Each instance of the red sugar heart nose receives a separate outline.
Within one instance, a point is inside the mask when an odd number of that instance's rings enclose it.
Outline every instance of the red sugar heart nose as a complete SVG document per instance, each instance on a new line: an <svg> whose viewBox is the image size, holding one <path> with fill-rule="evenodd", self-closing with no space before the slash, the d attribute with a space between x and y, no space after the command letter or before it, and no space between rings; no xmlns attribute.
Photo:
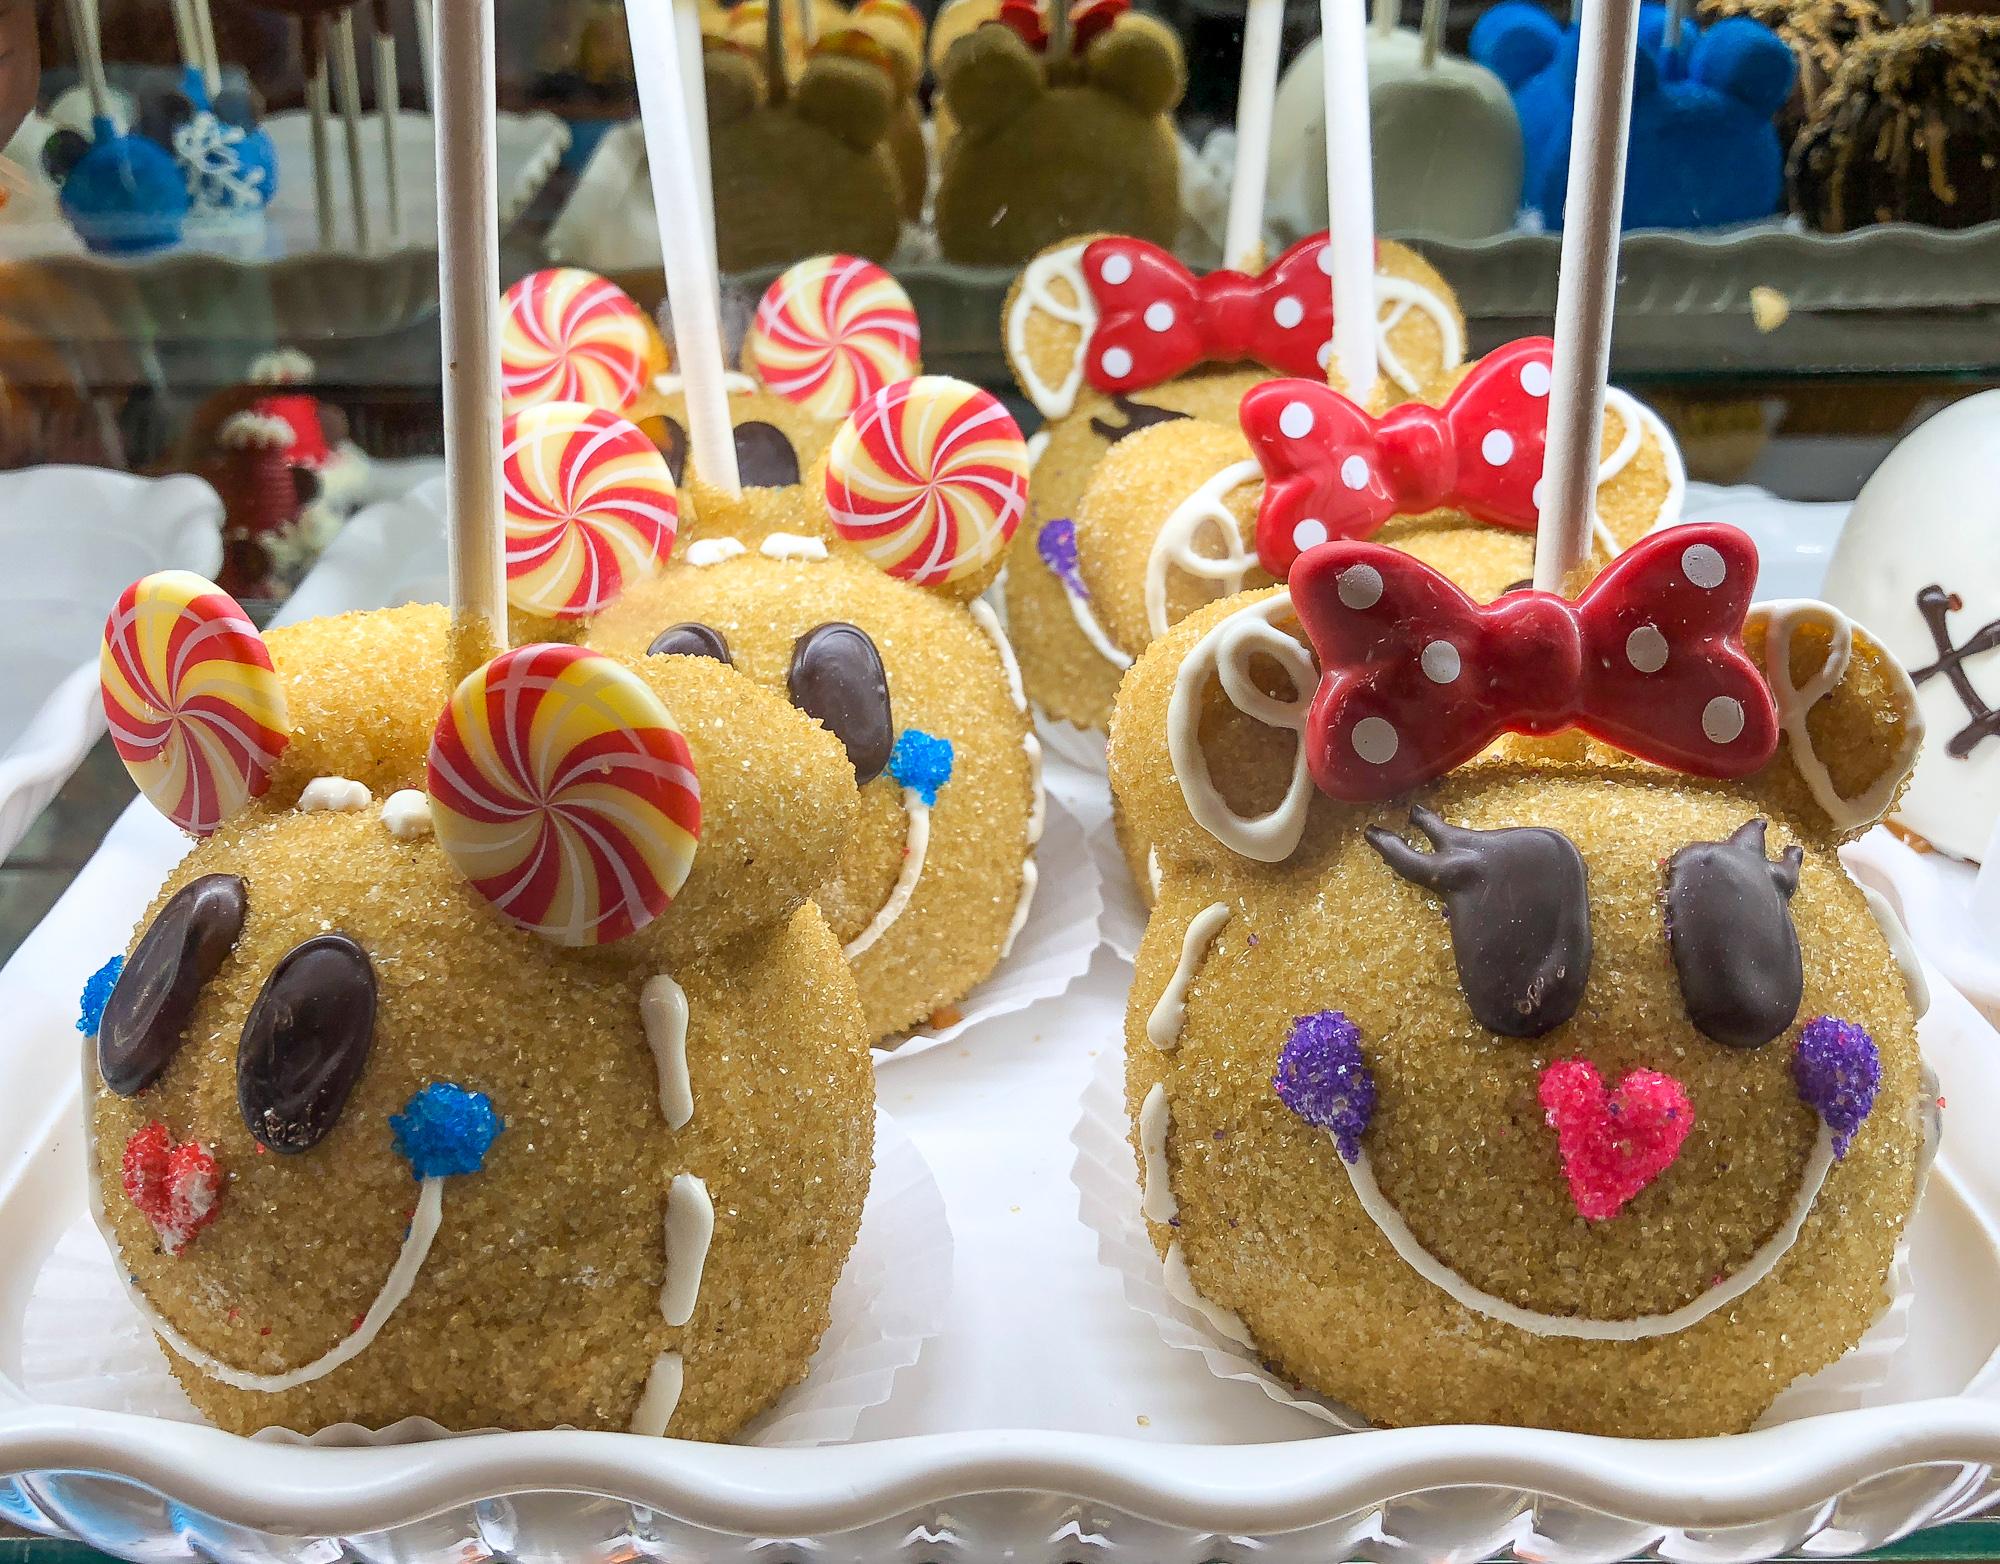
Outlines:
<svg viewBox="0 0 2000 1564"><path fill-rule="evenodd" d="M1539 1095L1549 1126L1555 1130L1568 1184L1578 1212L1588 1220L1606 1221L1675 1162L1695 1119L1692 1104L1680 1083L1668 1075L1645 1069L1630 1071L1614 1089L1607 1089L1592 1064L1576 1059L1553 1063L1542 1072Z"/></svg>
<svg viewBox="0 0 2000 1564"><path fill-rule="evenodd" d="M167 1255L178 1255L220 1212L223 1180L215 1157L196 1141L176 1143L165 1125L155 1120L133 1133L121 1158L124 1193L152 1224Z"/></svg>

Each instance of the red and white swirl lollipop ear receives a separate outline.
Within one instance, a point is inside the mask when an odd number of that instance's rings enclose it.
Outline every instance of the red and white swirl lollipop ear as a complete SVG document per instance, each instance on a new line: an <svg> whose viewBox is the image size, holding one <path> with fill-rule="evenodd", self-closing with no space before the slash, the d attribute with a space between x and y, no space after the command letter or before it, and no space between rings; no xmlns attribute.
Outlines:
<svg viewBox="0 0 2000 1564"><path fill-rule="evenodd" d="M828 420L844 418L875 391L920 374L921 335L917 314L906 292L887 271L872 262L849 255L828 255L801 261L785 271L766 289L744 342L742 365L770 391Z"/></svg>
<svg viewBox="0 0 2000 1564"><path fill-rule="evenodd" d="M659 573L670 556L678 531L679 505L673 476L664 456L643 431L615 413L576 402L544 402L507 415L502 430L502 502L507 595L511 606L523 613L561 619L583 619L605 608L631 585Z"/></svg>
<svg viewBox="0 0 2000 1564"><path fill-rule="evenodd" d="M828 452L824 484L829 521L837 536L891 575L963 602L990 585L1025 511L1029 465L1026 445L1016 424L999 400L977 387L948 377L925 376L881 389L856 408L837 433Z"/></svg>
<svg viewBox="0 0 2000 1564"><path fill-rule="evenodd" d="M268 790L276 763L291 737L283 688L265 643L239 604L210 582L188 571L168 571L145 577L125 590L106 623L100 654L100 688L113 744L143 795L172 822L194 835L207 835Z"/></svg>
<svg viewBox="0 0 2000 1564"><path fill-rule="evenodd" d="M542 644L508 650L462 680L437 724L429 752L427 785L436 840L474 889L507 919L560 945L608 944L635 932L666 911L688 876L701 831L700 787L689 745L662 701L635 673L613 659L577 646Z"/></svg>
<svg viewBox="0 0 2000 1564"><path fill-rule="evenodd" d="M1084 252L1092 241L1085 237L1049 247L1028 262L1006 301L1003 324L1006 354L1019 387L1045 418L1059 418L1072 411L1083 384L1086 354L1101 314L1084 270Z"/></svg>

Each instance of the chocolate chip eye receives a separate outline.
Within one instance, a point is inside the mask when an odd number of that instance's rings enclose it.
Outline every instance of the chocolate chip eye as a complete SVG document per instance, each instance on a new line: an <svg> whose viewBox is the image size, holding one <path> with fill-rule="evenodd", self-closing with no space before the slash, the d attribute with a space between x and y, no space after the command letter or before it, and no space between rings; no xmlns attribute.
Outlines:
<svg viewBox="0 0 2000 1564"><path fill-rule="evenodd" d="M726 665L734 665L725 637L711 626L697 622L682 622L664 629L648 647L648 655L678 655L710 658Z"/></svg>
<svg viewBox="0 0 2000 1564"><path fill-rule="evenodd" d="M318 1143L334 1126L367 1060L372 1040L378 990L369 958L358 942L337 933L313 937L292 948L273 968L246 1020L239 1046L237 1092L242 1119L255 1140L279 1153L304 1152Z"/></svg>
<svg viewBox="0 0 2000 1564"><path fill-rule="evenodd" d="M658 448L665 460L674 483L678 486L683 480L688 445L685 429L677 420L664 414L654 414L641 419L638 426Z"/></svg>
<svg viewBox="0 0 2000 1564"><path fill-rule="evenodd" d="M800 483L801 475L797 454L789 438L777 427L767 422L749 421L737 426L733 432L741 483L754 487L783 487Z"/></svg>
<svg viewBox="0 0 2000 1564"><path fill-rule="evenodd" d="M1188 414L1136 401L1122 394L1113 394L1113 405L1123 421L1117 425L1100 416L1093 416L1090 421L1091 431L1112 444L1146 428L1187 418Z"/></svg>
<svg viewBox="0 0 2000 1564"><path fill-rule="evenodd" d="M876 647L866 632L849 622L829 622L807 632L795 644L786 684L794 705L821 722L842 741L861 786L879 776L888 764L894 739L890 699L883 665Z"/></svg>
<svg viewBox="0 0 2000 1564"><path fill-rule="evenodd" d="M1766 821L1756 818L1740 828L1725 842L1699 842L1680 849L1668 862L1664 895L1666 934L1689 1017L1703 1034L1729 1047L1759 1048L1790 1028L1803 999L1802 955L1788 904L1798 885L1803 853L1795 844L1774 861L1766 858Z"/></svg>
<svg viewBox="0 0 2000 1564"><path fill-rule="evenodd" d="M1462 990L1476 1019L1491 1031L1509 1037L1539 1037L1573 1017L1585 989L1593 956L1586 866L1576 846L1560 832L1540 827L1481 830L1452 826L1429 809L1413 807L1410 819L1433 842L1435 851L1421 852L1392 831L1372 826L1365 832L1370 843L1396 873L1444 898Z"/></svg>
<svg viewBox="0 0 2000 1564"><path fill-rule="evenodd" d="M248 908L244 880L234 876L214 874L197 878L175 894L157 916L122 969L99 1022L98 1067L107 1087L120 1096L133 1096L160 1078L180 1046L195 1002L239 938Z"/></svg>

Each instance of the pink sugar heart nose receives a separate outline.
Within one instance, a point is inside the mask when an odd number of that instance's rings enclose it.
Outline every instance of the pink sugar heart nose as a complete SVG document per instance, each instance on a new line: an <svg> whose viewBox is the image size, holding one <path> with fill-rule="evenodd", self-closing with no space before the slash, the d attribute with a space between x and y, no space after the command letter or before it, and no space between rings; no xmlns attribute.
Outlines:
<svg viewBox="0 0 2000 1564"><path fill-rule="evenodd" d="M1539 1095L1548 1123L1555 1131L1572 1198L1580 1214L1591 1221L1608 1220L1674 1163L1694 1122L1694 1109L1682 1085L1669 1075L1646 1069L1631 1070L1613 1089L1607 1088L1591 1063L1574 1059L1553 1063L1542 1072Z"/></svg>

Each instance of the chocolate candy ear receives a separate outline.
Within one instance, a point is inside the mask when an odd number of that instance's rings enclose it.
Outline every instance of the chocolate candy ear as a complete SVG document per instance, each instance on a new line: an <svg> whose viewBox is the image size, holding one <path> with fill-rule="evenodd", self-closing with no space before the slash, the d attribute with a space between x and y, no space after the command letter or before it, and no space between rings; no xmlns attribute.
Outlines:
<svg viewBox="0 0 2000 1564"><path fill-rule="evenodd" d="M712 627L698 622L682 622L664 629L647 648L648 655L679 655L704 657L732 666L733 660L724 635Z"/></svg>
<svg viewBox="0 0 2000 1564"><path fill-rule="evenodd" d="M885 770L895 741L887 677L876 646L866 632L849 622L829 622L810 630L796 642L786 682L795 707L818 720L841 741L856 772L857 785L866 785Z"/></svg>
<svg viewBox="0 0 2000 1564"><path fill-rule="evenodd" d="M40 155L44 171L53 183L60 185L88 151L91 143L88 138L76 130L65 128L54 132L43 143Z"/></svg>
<svg viewBox="0 0 2000 1564"><path fill-rule="evenodd" d="M797 453L790 439L775 425L761 421L749 421L735 427L733 433L741 482L746 486L764 488L787 487L800 484L801 476Z"/></svg>
<svg viewBox="0 0 2000 1564"><path fill-rule="evenodd" d="M653 442L665 459L671 476L677 486L683 482L688 448L688 438L685 430L679 421L665 414L651 414L639 420L639 426Z"/></svg>
<svg viewBox="0 0 2000 1564"><path fill-rule="evenodd" d="M1436 850L1423 853L1394 833L1373 825L1365 831L1369 842L1399 876L1432 890L1444 898L1462 990L1475 1017L1490 1030L1506 1037L1540 1037L1573 1017L1587 984L1592 954L1586 866L1576 846L1559 831L1538 827L1480 830L1450 825L1429 809L1413 807L1411 821L1431 840Z"/></svg>
<svg viewBox="0 0 2000 1564"><path fill-rule="evenodd" d="M1798 885L1803 852L1796 844L1774 861L1766 858L1766 821L1756 818L1740 828L1725 842L1692 843L1669 859L1664 899L1667 938L1690 1019L1703 1034L1727 1046L1749 1049L1764 1046L1791 1026L1803 999L1802 954L1788 904Z"/></svg>
<svg viewBox="0 0 2000 1564"><path fill-rule="evenodd" d="M316 936L292 948L273 969L246 1018L238 1053L238 1105L246 1128L261 1145L285 1155L310 1150L332 1129L365 1065L372 1043L378 990L371 963L362 947L343 933Z"/></svg>
<svg viewBox="0 0 2000 1564"><path fill-rule="evenodd" d="M106 1086L119 1096L132 1097L155 1082L165 1071L183 1041L186 1027L202 988L212 978L240 937L247 909L244 881L235 876L212 874L193 880L169 900L141 938L120 973L98 1024L98 1064Z"/></svg>
<svg viewBox="0 0 2000 1564"><path fill-rule="evenodd" d="M1111 398L1119 421L1115 423L1100 415L1093 415L1089 421L1090 429L1102 438L1114 444L1128 436L1155 425L1188 419L1189 414L1136 401L1121 392Z"/></svg>

